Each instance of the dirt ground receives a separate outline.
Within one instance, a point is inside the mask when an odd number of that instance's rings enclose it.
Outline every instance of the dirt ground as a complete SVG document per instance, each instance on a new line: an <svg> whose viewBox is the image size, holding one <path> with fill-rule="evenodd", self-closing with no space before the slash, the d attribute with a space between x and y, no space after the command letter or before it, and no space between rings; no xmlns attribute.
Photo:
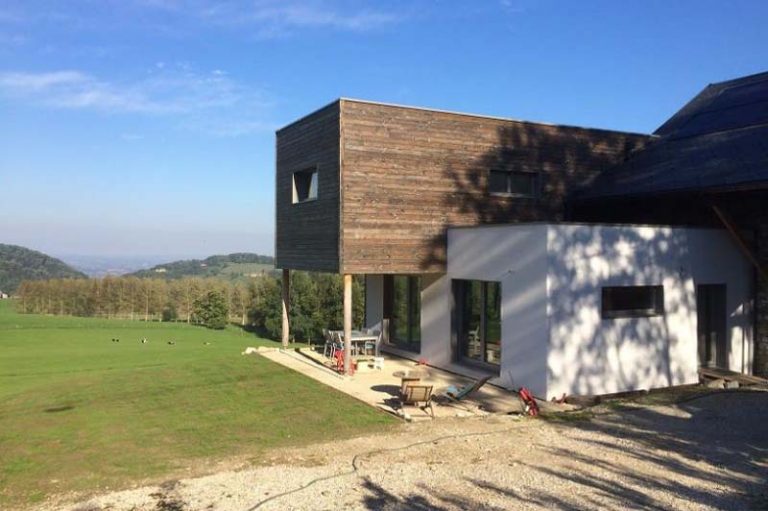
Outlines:
<svg viewBox="0 0 768 511"><path fill-rule="evenodd" d="M566 509L704 509L727 510L768 509L768 392L726 392L700 397L675 405L655 405L620 411L609 407L589 414L579 413L557 421L501 416L404 424L396 433L333 442L274 453L267 466L229 472L104 495L73 505L46 504L42 509L142 511L217 510L353 510Z"/></svg>

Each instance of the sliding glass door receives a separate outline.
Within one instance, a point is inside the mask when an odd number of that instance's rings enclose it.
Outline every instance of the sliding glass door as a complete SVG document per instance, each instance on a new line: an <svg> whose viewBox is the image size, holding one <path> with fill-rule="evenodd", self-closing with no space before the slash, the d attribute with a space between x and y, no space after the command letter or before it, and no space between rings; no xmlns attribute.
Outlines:
<svg viewBox="0 0 768 511"><path fill-rule="evenodd" d="M499 282L493 282L462 280L454 280L453 285L456 305L455 326L458 345L458 354L460 359L480 364L487 364L493 366L499 366L501 359L501 288Z"/></svg>
<svg viewBox="0 0 768 511"><path fill-rule="evenodd" d="M399 275L387 275L384 281L385 303L385 317L389 319L389 343L395 346L409 351L420 352L420 281L418 277Z"/></svg>

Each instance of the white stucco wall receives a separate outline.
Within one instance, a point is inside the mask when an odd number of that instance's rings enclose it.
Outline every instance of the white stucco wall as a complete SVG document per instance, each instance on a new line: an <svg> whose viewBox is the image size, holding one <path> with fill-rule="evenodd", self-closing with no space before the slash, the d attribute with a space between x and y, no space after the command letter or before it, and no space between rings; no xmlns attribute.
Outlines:
<svg viewBox="0 0 768 511"><path fill-rule="evenodd" d="M741 371L750 369L747 364L742 365L742 349L748 346L750 318L749 311L751 268L725 233L715 230L654 227L575 225L562 224L549 226L547 237L547 282L549 299L550 323L547 387L547 397L569 394L597 394L698 382L696 291L697 284L726 284L731 369ZM605 286L626 286L631 285L664 285L665 315L652 317L601 319L601 288Z"/></svg>
<svg viewBox="0 0 768 511"><path fill-rule="evenodd" d="M452 361L451 338L451 313L452 299L451 280L444 274L421 275L421 346L420 358L426 359L433 366L448 366Z"/></svg>
<svg viewBox="0 0 768 511"><path fill-rule="evenodd" d="M447 279L463 279L501 282L502 350L500 372L501 382L505 385L516 388L524 385L540 396L546 391L548 328L546 282L547 260L546 254L547 226L543 224L528 224L513 226L496 226L450 229L448 233L448 256Z"/></svg>
<svg viewBox="0 0 768 511"><path fill-rule="evenodd" d="M528 386L536 395L551 397L565 394L597 394L698 382L696 292L697 284L727 284L727 328L729 339L729 369L745 372L751 371L751 301L752 270L726 233L718 230L657 227L568 224L519 224L513 225L449 229L447 279L477 279L502 283L502 381L513 387ZM664 285L665 315L657 317L601 319L601 290L603 286Z"/></svg>

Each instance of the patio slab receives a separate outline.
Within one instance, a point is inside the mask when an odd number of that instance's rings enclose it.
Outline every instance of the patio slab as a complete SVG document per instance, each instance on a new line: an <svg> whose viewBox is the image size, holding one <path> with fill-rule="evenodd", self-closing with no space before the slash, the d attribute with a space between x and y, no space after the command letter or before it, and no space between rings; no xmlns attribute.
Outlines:
<svg viewBox="0 0 768 511"><path fill-rule="evenodd" d="M393 374L402 371L412 370L417 366L413 361L383 353L384 365L382 370L357 371L353 376L340 375L330 367L330 361L320 354L308 349L301 348L292 350L280 350L261 352L259 354L277 363L290 368L349 395L374 407L410 420L430 420L429 414L415 407L405 407L405 415L399 410L397 398L401 384L401 379ZM434 418L483 416L492 413L518 413L523 409L516 393L487 383L478 392L458 403L443 400L433 401ZM460 387L475 381L471 378L432 367L427 367L428 377L421 380L422 384L434 386L433 395L438 396L450 386Z"/></svg>

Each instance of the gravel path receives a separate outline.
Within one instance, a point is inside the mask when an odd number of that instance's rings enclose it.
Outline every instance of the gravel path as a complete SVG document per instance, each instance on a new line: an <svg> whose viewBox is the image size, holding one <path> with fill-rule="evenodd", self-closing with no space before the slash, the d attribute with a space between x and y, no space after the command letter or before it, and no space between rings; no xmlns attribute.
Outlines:
<svg viewBox="0 0 768 511"><path fill-rule="evenodd" d="M603 413L592 419L556 422L499 416L476 419L447 419L429 423L405 424L395 433L276 452L269 466L229 472L104 495L73 506L47 506L41 509L141 511L218 510L222 511L289 510L349 510L569 509L768 509L768 392L740 392L710 395L675 406L657 406L628 411Z"/></svg>

